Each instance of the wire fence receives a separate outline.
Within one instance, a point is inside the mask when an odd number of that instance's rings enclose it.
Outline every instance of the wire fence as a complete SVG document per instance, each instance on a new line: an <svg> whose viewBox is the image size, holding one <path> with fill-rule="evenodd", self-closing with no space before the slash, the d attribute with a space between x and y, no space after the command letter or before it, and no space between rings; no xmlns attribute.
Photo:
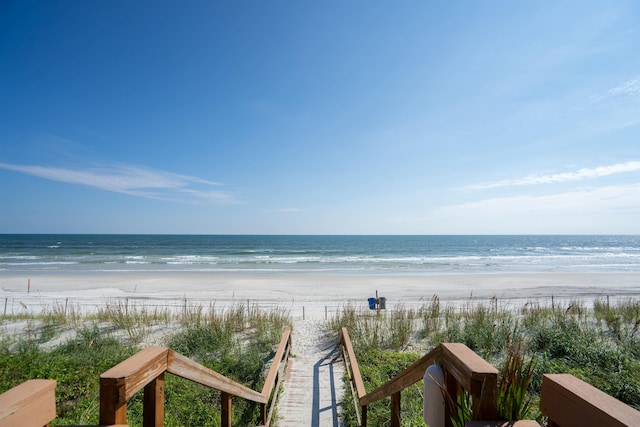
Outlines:
<svg viewBox="0 0 640 427"><path fill-rule="evenodd" d="M383 311L390 313L396 310L419 310L427 307L434 302L434 296L418 298L400 298L392 299L385 297L376 300L376 304L372 306L371 298L354 299L338 301L331 300L324 303L317 301L304 300L252 299L229 299L221 300L168 296L113 296L104 298L73 296L57 298L35 294L0 297L0 312L5 318L28 315L36 315L55 312L60 314L94 314L106 309L118 309L130 311L165 312L176 315L194 310L226 310L243 306L249 309L259 309L265 311L278 311L287 313L292 320L321 319L330 320L347 307L365 311ZM597 300L604 300L612 304L640 297L636 294L614 295L595 293L576 296L551 296L540 298L523 297L507 298L481 298L470 296L462 299L438 300L441 304L461 309L475 305L484 304L507 310L516 310L531 304L566 306L578 302L585 305L590 305Z"/></svg>

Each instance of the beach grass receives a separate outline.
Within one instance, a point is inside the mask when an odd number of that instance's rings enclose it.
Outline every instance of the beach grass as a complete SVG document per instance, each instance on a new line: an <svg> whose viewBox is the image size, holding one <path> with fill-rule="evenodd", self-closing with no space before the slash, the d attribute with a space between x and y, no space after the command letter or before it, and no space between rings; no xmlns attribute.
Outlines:
<svg viewBox="0 0 640 427"><path fill-rule="evenodd" d="M51 425L86 424L97 424L99 412L99 375L134 354L146 345L152 330L160 329L170 331L162 335L161 343L238 382L255 390L260 390L264 379L265 367L278 343L284 326L292 323L286 310L273 309L266 312L255 306L238 306L222 309L187 306L182 310L174 311L130 305L126 303L108 303L96 313L86 314L64 307L55 307L39 315L4 318L5 322L23 321L29 331L19 336L12 334L0 334L0 390L7 390L29 379L39 378L56 380L57 417ZM168 374L165 386L165 426L216 426L220 419L220 393L216 391ZM233 426L256 425L259 409L257 405L238 399L234 401ZM139 393L128 402L128 421L131 426L142 426L142 397Z"/></svg>

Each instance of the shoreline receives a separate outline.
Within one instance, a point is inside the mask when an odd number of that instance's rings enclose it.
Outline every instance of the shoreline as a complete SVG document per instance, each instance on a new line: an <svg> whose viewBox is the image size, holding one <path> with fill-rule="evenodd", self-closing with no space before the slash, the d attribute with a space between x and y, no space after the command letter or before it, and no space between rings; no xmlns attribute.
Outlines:
<svg viewBox="0 0 640 427"><path fill-rule="evenodd" d="M367 299L378 295L386 298L388 310L395 307L418 308L437 295L441 302L456 305L471 301L482 302L495 298L505 305L520 306L532 301L566 303L577 300L587 303L600 298L628 299L640 297L640 272L601 273L456 273L423 275L415 274L338 274L326 275L313 273L237 274L192 272L166 273L162 272L128 273L44 273L38 272L30 275L0 274L0 314L8 314L26 311L36 313L71 304L74 308L83 312L95 311L109 303L123 301L146 308L159 307L181 309L188 305L213 306L223 308L241 304L289 310L293 318L326 316L347 304L367 309Z"/></svg>

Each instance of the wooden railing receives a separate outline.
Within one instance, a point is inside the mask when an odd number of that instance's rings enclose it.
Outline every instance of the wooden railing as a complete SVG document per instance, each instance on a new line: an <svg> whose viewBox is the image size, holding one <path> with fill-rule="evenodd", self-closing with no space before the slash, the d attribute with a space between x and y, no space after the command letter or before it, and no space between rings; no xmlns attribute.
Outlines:
<svg viewBox="0 0 640 427"><path fill-rule="evenodd" d="M168 348L158 347L147 348L105 372L100 377L100 424L126 424L127 401L135 394L144 388L143 409L143 426L148 427L161 427L164 421L164 373L167 372L217 390L221 392L221 426L230 427L232 415L232 397L234 396L261 404L260 419L264 426L269 426L277 394L277 388L281 380L280 369L287 361L291 345L291 329L286 327L261 392L254 391L219 374ZM266 407L271 400L271 406Z"/></svg>
<svg viewBox="0 0 640 427"><path fill-rule="evenodd" d="M540 409L549 418L548 427L636 427L640 426L640 412L579 379L569 374L544 374L541 393Z"/></svg>
<svg viewBox="0 0 640 427"><path fill-rule="evenodd" d="M366 392L350 338L347 329L342 327L341 336L341 343L347 372L355 402L358 426L367 426L367 405L387 397L391 397L391 427L400 427L401 397L401 391L423 379L426 368L435 363L441 366L445 374L445 387L451 396L457 396L461 388L468 391L472 398L473 419L480 420L495 420L497 416L496 396L498 370L491 365L463 344L455 343L442 344L430 352L383 385L368 393ZM450 417L447 410L445 418L450 426Z"/></svg>
<svg viewBox="0 0 640 427"><path fill-rule="evenodd" d="M221 427L231 427L232 395L260 404L260 421L265 427L270 425L271 420L278 394L278 390L283 377L281 373L289 357L291 346L291 329L286 327L269 369L261 392L254 391L219 374L170 349L162 347L154 347L145 349L100 375L100 424L104 426L119 427L126 427L127 421L126 412L128 399L144 388L143 411L143 427L162 426L164 421L164 373L167 372L221 391ZM0 395L0 427L38 427L47 426L56 416L55 389L57 383L53 380L29 380L5 392Z"/></svg>
<svg viewBox="0 0 640 427"><path fill-rule="evenodd" d="M164 417L164 373L168 372L221 391L221 426L231 426L231 397L235 396L261 404L261 422L267 427L270 423L281 379L281 368L287 361L291 346L291 331L288 327L284 332L261 392L256 392L221 375L167 348L152 348L141 351L100 376L100 424L115 427L126 427L126 401L144 387L143 426L162 426ZM539 426L535 421L497 421L496 393L497 370L462 344L442 344L386 383L370 393L366 392L348 332L343 327L341 335L343 354L355 403L359 426L367 426L367 405L391 396L391 426L400 426L400 391L422 379L425 369L433 363L441 364L445 373L445 385L452 396L462 388L469 392L473 400L473 421L468 423L468 427L524 427ZM569 374L545 374L543 378L540 406L542 413L548 416L548 427L640 427L640 412ZM30 380L0 394L0 427L46 427L55 417L55 380Z"/></svg>
<svg viewBox="0 0 640 427"><path fill-rule="evenodd" d="M25 382L9 390L4 393L0 394L0 427L27 426L39 427L46 426L56 417L55 392L56 382L52 380L33 379Z"/></svg>
<svg viewBox="0 0 640 427"><path fill-rule="evenodd" d="M341 342L346 369L354 401L358 426L365 427L367 423L367 405L384 398L391 397L391 427L400 426L401 391L421 380L427 367L434 363L440 364L445 374L445 386L450 396L456 396L460 389L468 391L472 398L472 421L467 423L467 427L539 427L538 423L532 420L506 421L497 421L497 370L486 361L462 344L446 343L440 345L383 385L367 394L352 344L346 327L341 330ZM548 427L640 427L640 412L590 385L569 374L544 374L542 385L540 405L541 412L548 417ZM445 411L445 425L452 426L448 407Z"/></svg>

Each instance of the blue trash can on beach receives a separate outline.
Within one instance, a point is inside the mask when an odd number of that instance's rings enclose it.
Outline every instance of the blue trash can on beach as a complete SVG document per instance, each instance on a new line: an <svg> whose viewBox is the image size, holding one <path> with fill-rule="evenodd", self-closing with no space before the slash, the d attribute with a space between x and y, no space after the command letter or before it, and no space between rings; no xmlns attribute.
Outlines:
<svg viewBox="0 0 640 427"><path fill-rule="evenodd" d="M369 309L374 310L376 309L376 305L377 299L375 298L368 298Z"/></svg>

